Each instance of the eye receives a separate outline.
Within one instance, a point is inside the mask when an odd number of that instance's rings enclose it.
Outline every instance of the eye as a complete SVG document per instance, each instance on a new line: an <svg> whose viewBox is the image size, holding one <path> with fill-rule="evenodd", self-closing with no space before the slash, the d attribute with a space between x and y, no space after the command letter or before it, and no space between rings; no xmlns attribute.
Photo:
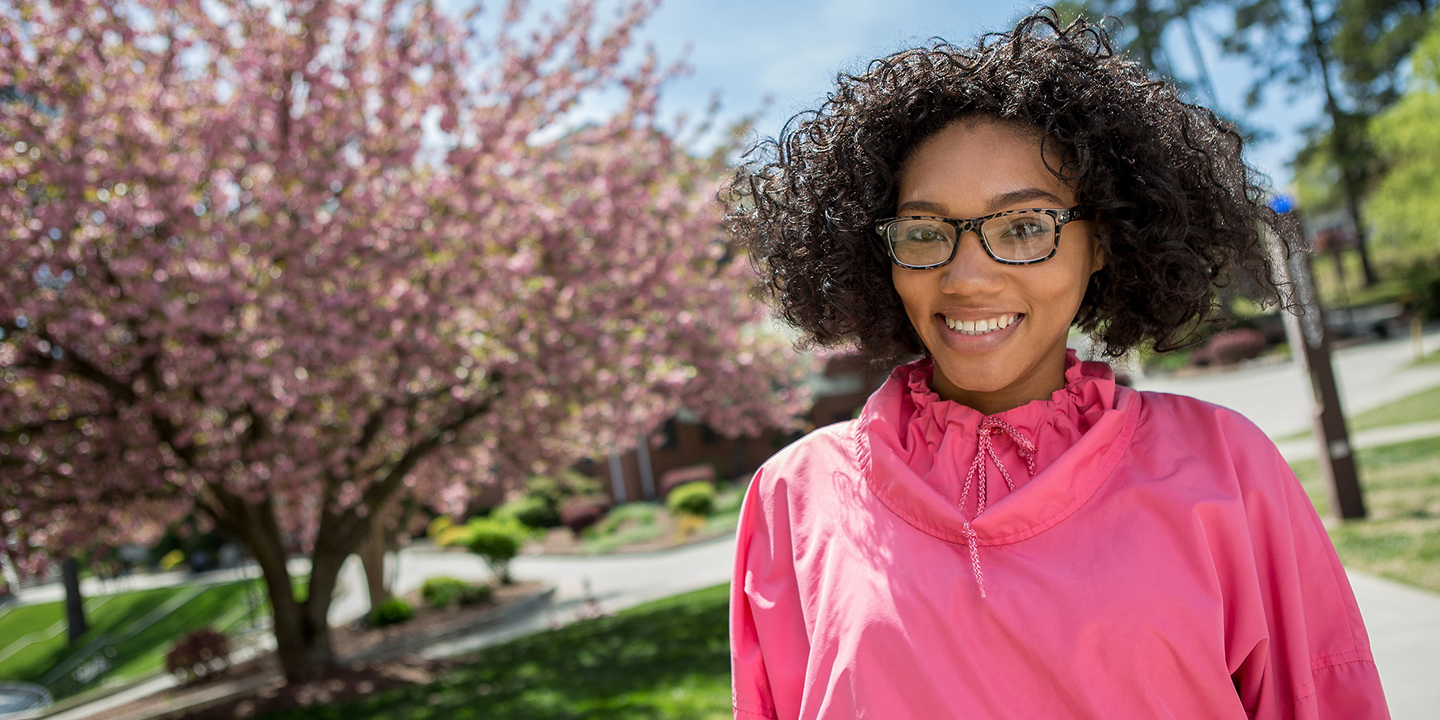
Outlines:
<svg viewBox="0 0 1440 720"><path fill-rule="evenodd" d="M1017 218L1006 225L1002 235L1006 238L1021 241L1029 241L1044 237L1048 234L1048 225L1033 217Z"/></svg>
<svg viewBox="0 0 1440 720"><path fill-rule="evenodd" d="M948 242L948 237L940 224L931 222L912 222L906 224L903 230L902 240L909 242L925 243Z"/></svg>

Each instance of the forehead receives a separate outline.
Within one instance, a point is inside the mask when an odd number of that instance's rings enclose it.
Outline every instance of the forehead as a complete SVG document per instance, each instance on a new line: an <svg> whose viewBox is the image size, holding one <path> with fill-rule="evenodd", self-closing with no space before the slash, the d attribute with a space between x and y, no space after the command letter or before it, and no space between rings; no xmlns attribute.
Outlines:
<svg viewBox="0 0 1440 720"><path fill-rule="evenodd" d="M924 205L951 216L967 217L990 213L1027 203L1031 206L1048 206L1058 201L1068 208L1074 201L1073 190L1053 174L1041 149L1049 156L1051 166L1058 166L1059 160L1051 145L1045 148L1042 134L1034 128L986 119L953 122L915 145L899 172L897 206ZM1050 202L1038 202L1049 197Z"/></svg>

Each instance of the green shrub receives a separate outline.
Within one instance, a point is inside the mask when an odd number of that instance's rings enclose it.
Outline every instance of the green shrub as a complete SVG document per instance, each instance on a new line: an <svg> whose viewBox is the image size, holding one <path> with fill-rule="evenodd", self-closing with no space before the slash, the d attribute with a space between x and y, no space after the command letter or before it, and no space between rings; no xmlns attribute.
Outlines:
<svg viewBox="0 0 1440 720"><path fill-rule="evenodd" d="M464 546L468 541L470 534L469 525L452 525L437 532L433 539L435 544L440 547L445 547Z"/></svg>
<svg viewBox="0 0 1440 720"><path fill-rule="evenodd" d="M666 499L667 508L673 513L681 513L701 517L705 517L714 512L716 493L713 484L701 482L694 482L679 486L672 490Z"/></svg>
<svg viewBox="0 0 1440 720"><path fill-rule="evenodd" d="M470 535L467 544L468 549L483 558L490 569L503 585L513 582L509 572L509 563L518 554L529 534L526 528L515 519L503 518L484 518L473 520L468 524Z"/></svg>
<svg viewBox="0 0 1440 720"><path fill-rule="evenodd" d="M426 531L426 536L433 539L443 531L455 525L453 519L447 516L442 515L434 518L427 524Z"/></svg>
<svg viewBox="0 0 1440 720"><path fill-rule="evenodd" d="M492 513L492 517L499 518L511 518L528 527L538 529L555 527L561 524L560 515L556 506L551 504L547 498L537 495L529 495L497 507Z"/></svg>
<svg viewBox="0 0 1440 720"><path fill-rule="evenodd" d="M553 476L538 475L530 477L526 484L526 496L542 498L548 505L557 509L563 506L565 500L572 496L596 494L602 492L602 486L598 481L574 470L565 470Z"/></svg>
<svg viewBox="0 0 1440 720"><path fill-rule="evenodd" d="M372 609L369 619L370 626L381 627L403 623L414 617L414 610L410 603L400 598L393 598L382 603L377 607Z"/></svg>
<svg viewBox="0 0 1440 720"><path fill-rule="evenodd" d="M443 609L449 606L459 598L464 590L469 584L456 578L440 576L426 579L421 588L421 597L428 606L435 609Z"/></svg>
<svg viewBox="0 0 1440 720"><path fill-rule="evenodd" d="M466 584L460 589L457 600L461 606L469 606L488 602L492 599L493 593L492 587L487 583L479 583L475 584Z"/></svg>

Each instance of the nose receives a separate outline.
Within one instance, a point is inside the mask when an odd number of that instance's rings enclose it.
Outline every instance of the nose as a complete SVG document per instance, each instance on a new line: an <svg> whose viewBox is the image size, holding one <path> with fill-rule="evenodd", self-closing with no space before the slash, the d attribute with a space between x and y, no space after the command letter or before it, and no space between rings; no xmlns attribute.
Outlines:
<svg viewBox="0 0 1440 720"><path fill-rule="evenodd" d="M955 258L942 268L941 290L947 293L963 295L981 295L998 291L1005 285L1005 266L991 258L984 248L978 235L973 231L967 231L958 238Z"/></svg>

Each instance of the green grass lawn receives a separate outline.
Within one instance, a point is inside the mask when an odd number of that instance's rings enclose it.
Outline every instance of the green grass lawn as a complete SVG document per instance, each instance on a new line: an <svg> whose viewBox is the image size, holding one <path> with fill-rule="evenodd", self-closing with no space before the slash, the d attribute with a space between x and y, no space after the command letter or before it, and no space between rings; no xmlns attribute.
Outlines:
<svg viewBox="0 0 1440 720"><path fill-rule="evenodd" d="M1353 416L1350 421L1351 430L1363 430L1383 426L1428 421L1440 419L1440 387L1436 387Z"/></svg>
<svg viewBox="0 0 1440 720"><path fill-rule="evenodd" d="M89 630L75 645L68 642L63 603L57 602L21 606L0 612L0 636L8 640L0 650L0 680L34 682L44 685L58 698L67 697L110 681L130 679L164 669L164 656L179 637L207 625L226 632L237 631L251 622L252 599L256 616L269 614L262 584L257 580L204 586L184 585L85 598Z"/></svg>
<svg viewBox="0 0 1440 720"><path fill-rule="evenodd" d="M382 693L347 705L321 706L258 717L275 720L477 720L503 717L509 720L573 719L718 720L731 718L727 619L728 585L721 585L633 608L611 617L588 621L487 649L434 683Z"/></svg>
<svg viewBox="0 0 1440 720"><path fill-rule="evenodd" d="M1440 592L1440 437L1411 442L1361 450L1356 455L1369 514L1366 520L1329 524L1329 531L1344 564ZM1322 516L1328 517L1329 501L1315 460L1307 460L1291 464Z"/></svg>

